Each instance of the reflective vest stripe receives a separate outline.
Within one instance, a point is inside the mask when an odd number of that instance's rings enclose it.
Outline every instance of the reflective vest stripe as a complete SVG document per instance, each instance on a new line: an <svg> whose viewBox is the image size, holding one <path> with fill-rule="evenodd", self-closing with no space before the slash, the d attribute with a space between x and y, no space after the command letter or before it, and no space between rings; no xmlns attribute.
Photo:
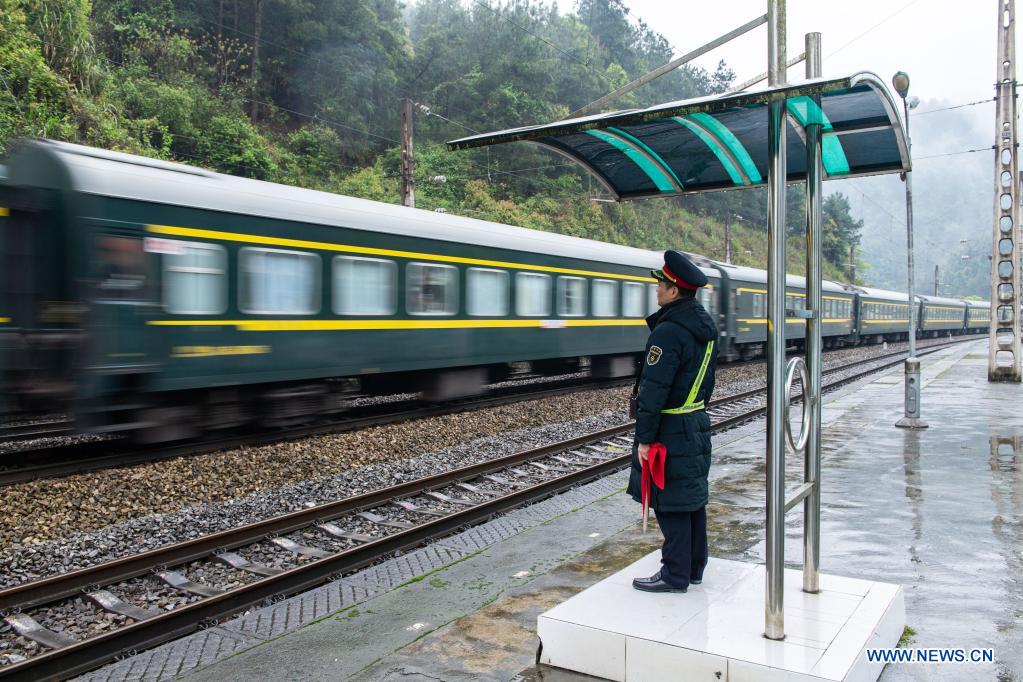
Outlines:
<svg viewBox="0 0 1023 682"><path fill-rule="evenodd" d="M681 407L665 409L661 411L664 414L685 414L704 409L704 401L697 402L696 398L701 388L711 359L715 341L711 340L707 344L702 362L700 368L685 402Z"/></svg>

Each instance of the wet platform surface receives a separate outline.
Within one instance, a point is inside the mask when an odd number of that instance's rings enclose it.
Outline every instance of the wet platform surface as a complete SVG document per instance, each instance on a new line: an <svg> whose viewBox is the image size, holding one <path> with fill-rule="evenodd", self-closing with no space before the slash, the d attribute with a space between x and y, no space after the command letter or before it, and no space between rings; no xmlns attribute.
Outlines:
<svg viewBox="0 0 1023 682"><path fill-rule="evenodd" d="M931 427L920 432L895 429L903 401L901 368L825 396L821 570L830 574L902 584L908 625L915 631L910 647L993 648L993 664L888 664L881 680L1023 680L1023 386L986 382L987 342L971 342L923 358L923 417ZM246 623L267 623L301 611L310 598L295 598L204 633L218 642L219 652L203 658L202 642L181 642L135 657L148 663L124 661L86 676L95 680L133 679L244 680L504 680L564 682L593 679L535 664L537 616L658 548L660 537L655 525L645 536L639 531L638 506L623 494L625 475L619 474L478 529L435 545L436 564L411 579L385 581L384 571L343 579L351 595L342 607L318 611L299 625L263 631ZM761 422L716 437L708 512L711 554L718 558L763 563L764 439ZM786 553L789 568L799 568L802 549L801 512L788 514ZM802 477L802 461L790 456L787 469L790 491ZM171 659L176 645L186 660L167 673L159 663Z"/></svg>

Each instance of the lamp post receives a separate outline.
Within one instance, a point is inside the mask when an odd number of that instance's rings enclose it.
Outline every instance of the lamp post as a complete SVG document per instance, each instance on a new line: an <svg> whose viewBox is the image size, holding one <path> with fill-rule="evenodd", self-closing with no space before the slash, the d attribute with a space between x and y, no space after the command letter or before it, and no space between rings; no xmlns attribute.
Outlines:
<svg viewBox="0 0 1023 682"><path fill-rule="evenodd" d="M915 354L916 306L914 290L913 234L912 172L908 170L904 175L906 200L907 254L909 311L909 328L908 333L909 355L905 362L905 392L904 415L896 424L897 427L918 429L927 428L928 424L920 419L920 364ZM915 97L907 98L910 85L910 77L905 72L899 71L892 77L892 84L903 103L907 150L911 160L912 154L912 146L909 129L909 110L916 107L920 101Z"/></svg>

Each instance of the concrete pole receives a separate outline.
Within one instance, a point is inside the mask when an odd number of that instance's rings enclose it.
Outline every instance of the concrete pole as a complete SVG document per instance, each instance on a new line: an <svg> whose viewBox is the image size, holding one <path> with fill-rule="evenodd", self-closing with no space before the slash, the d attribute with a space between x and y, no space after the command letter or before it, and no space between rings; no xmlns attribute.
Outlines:
<svg viewBox="0 0 1023 682"><path fill-rule="evenodd" d="M415 207L414 174L413 149L413 104L412 99L402 99L401 120L401 200L402 206Z"/></svg>
<svg viewBox="0 0 1023 682"><path fill-rule="evenodd" d="M731 228L731 222L732 218L730 214L727 214L725 220L725 262L731 265L732 259Z"/></svg>
<svg viewBox="0 0 1023 682"><path fill-rule="evenodd" d="M785 493L784 489L785 451L784 407L788 399L785 389L786 358L785 323L786 265L785 194L787 174L786 151L786 102L780 99L771 101L768 106L768 317L767 352L768 377L767 384L768 403L766 472L767 480L765 637L781 641L784 637L784 539ZM768 80L771 87L786 83L786 0L768 0Z"/></svg>
<svg viewBox="0 0 1023 682"><path fill-rule="evenodd" d="M806 179L806 252L807 306L813 315L807 320L806 337L806 363L810 379L809 394L811 402L810 424L804 425L809 431L804 460L804 481L813 483L813 489L804 500L804 543L803 590L812 593L819 592L821 472L821 406L820 402L822 373L822 259L821 214L823 168L820 150L821 122L815 122L806 127L807 174ZM808 79L822 77L821 52L821 34L814 32L805 35L806 75ZM815 98L816 104L820 106L819 98Z"/></svg>
<svg viewBox="0 0 1023 682"><path fill-rule="evenodd" d="M1016 77L1015 72L1015 25L1014 0L998 0L998 23L996 101L996 149L994 185L994 211L991 284L991 321L989 335L988 381L1021 382L1020 336L1021 332L1019 287L1020 283L1019 181L1018 170Z"/></svg>

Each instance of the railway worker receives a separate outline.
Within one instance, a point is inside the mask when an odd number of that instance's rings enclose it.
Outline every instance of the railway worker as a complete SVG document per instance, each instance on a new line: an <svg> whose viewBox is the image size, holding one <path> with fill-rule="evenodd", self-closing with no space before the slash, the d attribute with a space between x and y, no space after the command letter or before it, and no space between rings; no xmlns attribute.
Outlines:
<svg viewBox="0 0 1023 682"><path fill-rule="evenodd" d="M708 499L708 475L711 459L711 425L704 408L714 389L718 330L712 318L695 298L697 290L708 283L706 276L683 254L670 250L665 252L663 268L650 272L657 280L657 299L660 309L645 320L651 330L638 384L635 437L628 493L638 501L643 501L643 465L654 475L649 483L649 506L653 508L663 536L661 570L649 577L634 579L633 585L636 589L653 592L685 592L690 584L700 584L708 560L706 506Z"/></svg>

